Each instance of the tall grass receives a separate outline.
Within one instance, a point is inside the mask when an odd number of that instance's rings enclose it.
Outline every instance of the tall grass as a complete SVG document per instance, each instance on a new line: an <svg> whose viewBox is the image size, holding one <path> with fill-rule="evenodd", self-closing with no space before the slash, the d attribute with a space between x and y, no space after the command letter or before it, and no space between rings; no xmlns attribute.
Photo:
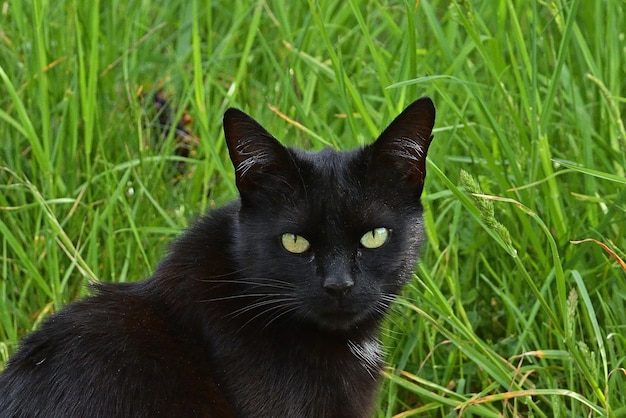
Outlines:
<svg viewBox="0 0 626 418"><path fill-rule="evenodd" d="M426 94L434 98L438 113L435 138L430 150L424 205L428 242L413 281L398 304L383 336L389 363L380 397L379 416L535 416L539 417L616 416L626 415L626 287L624 226L626 222L626 132L624 125L626 57L625 2L569 0L480 2L476 1L311 1L297 5L276 1L165 2L156 0L95 2L6 0L0 13L0 362L5 362L21 338L52 312L83 295L88 281L131 281L147 277L165 251L166 245L193 217L236 196L219 122L228 106L245 108L285 143L311 149L327 146L345 149L369 142L409 101ZM193 155L179 156L175 131L160 129L152 98L157 89L170 99L173 121L188 112L198 147ZM175 168L184 161L184 173Z"/></svg>

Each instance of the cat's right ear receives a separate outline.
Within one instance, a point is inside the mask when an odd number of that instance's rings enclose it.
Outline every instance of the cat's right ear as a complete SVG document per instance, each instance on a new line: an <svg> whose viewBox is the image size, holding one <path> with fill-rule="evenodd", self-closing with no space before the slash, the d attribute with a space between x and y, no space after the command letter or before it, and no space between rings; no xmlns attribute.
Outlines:
<svg viewBox="0 0 626 418"><path fill-rule="evenodd" d="M266 189L271 186L274 188L289 184L289 178L292 174L294 169L292 158L287 149L283 146L265 129L254 119L242 111L234 108L230 108L224 113L223 126L230 157L235 169L236 184L242 197L249 195L260 189Z"/></svg>

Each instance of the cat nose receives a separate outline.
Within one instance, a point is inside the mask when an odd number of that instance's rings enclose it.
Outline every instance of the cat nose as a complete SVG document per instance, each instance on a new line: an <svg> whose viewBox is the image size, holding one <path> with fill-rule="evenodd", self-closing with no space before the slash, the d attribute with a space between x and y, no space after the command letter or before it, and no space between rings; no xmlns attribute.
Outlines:
<svg viewBox="0 0 626 418"><path fill-rule="evenodd" d="M342 297L348 294L354 286L354 282L351 277L347 276L330 276L325 279L323 286L327 293L335 297Z"/></svg>

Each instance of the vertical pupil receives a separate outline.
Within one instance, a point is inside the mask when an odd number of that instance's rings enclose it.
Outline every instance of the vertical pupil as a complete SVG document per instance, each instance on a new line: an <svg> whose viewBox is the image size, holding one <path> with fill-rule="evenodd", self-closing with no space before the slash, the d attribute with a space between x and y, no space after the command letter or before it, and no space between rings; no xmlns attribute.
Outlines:
<svg viewBox="0 0 626 418"><path fill-rule="evenodd" d="M360 242L364 247L372 249L382 247L388 239L389 234L390 230L384 227L375 228L366 232L361 238Z"/></svg>

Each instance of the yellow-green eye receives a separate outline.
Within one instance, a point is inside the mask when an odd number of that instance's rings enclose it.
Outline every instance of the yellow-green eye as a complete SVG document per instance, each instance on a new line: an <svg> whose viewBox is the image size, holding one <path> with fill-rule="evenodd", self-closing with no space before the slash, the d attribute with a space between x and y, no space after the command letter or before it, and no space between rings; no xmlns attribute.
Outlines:
<svg viewBox="0 0 626 418"><path fill-rule="evenodd" d="M302 236L290 233L286 233L281 236L281 242L284 248L289 252L296 254L300 254L306 252L310 247L310 243Z"/></svg>
<svg viewBox="0 0 626 418"><path fill-rule="evenodd" d="M370 249L374 249L380 247L386 243L390 235L390 230L384 227L380 227L367 232L361 237L360 242L363 247Z"/></svg>

